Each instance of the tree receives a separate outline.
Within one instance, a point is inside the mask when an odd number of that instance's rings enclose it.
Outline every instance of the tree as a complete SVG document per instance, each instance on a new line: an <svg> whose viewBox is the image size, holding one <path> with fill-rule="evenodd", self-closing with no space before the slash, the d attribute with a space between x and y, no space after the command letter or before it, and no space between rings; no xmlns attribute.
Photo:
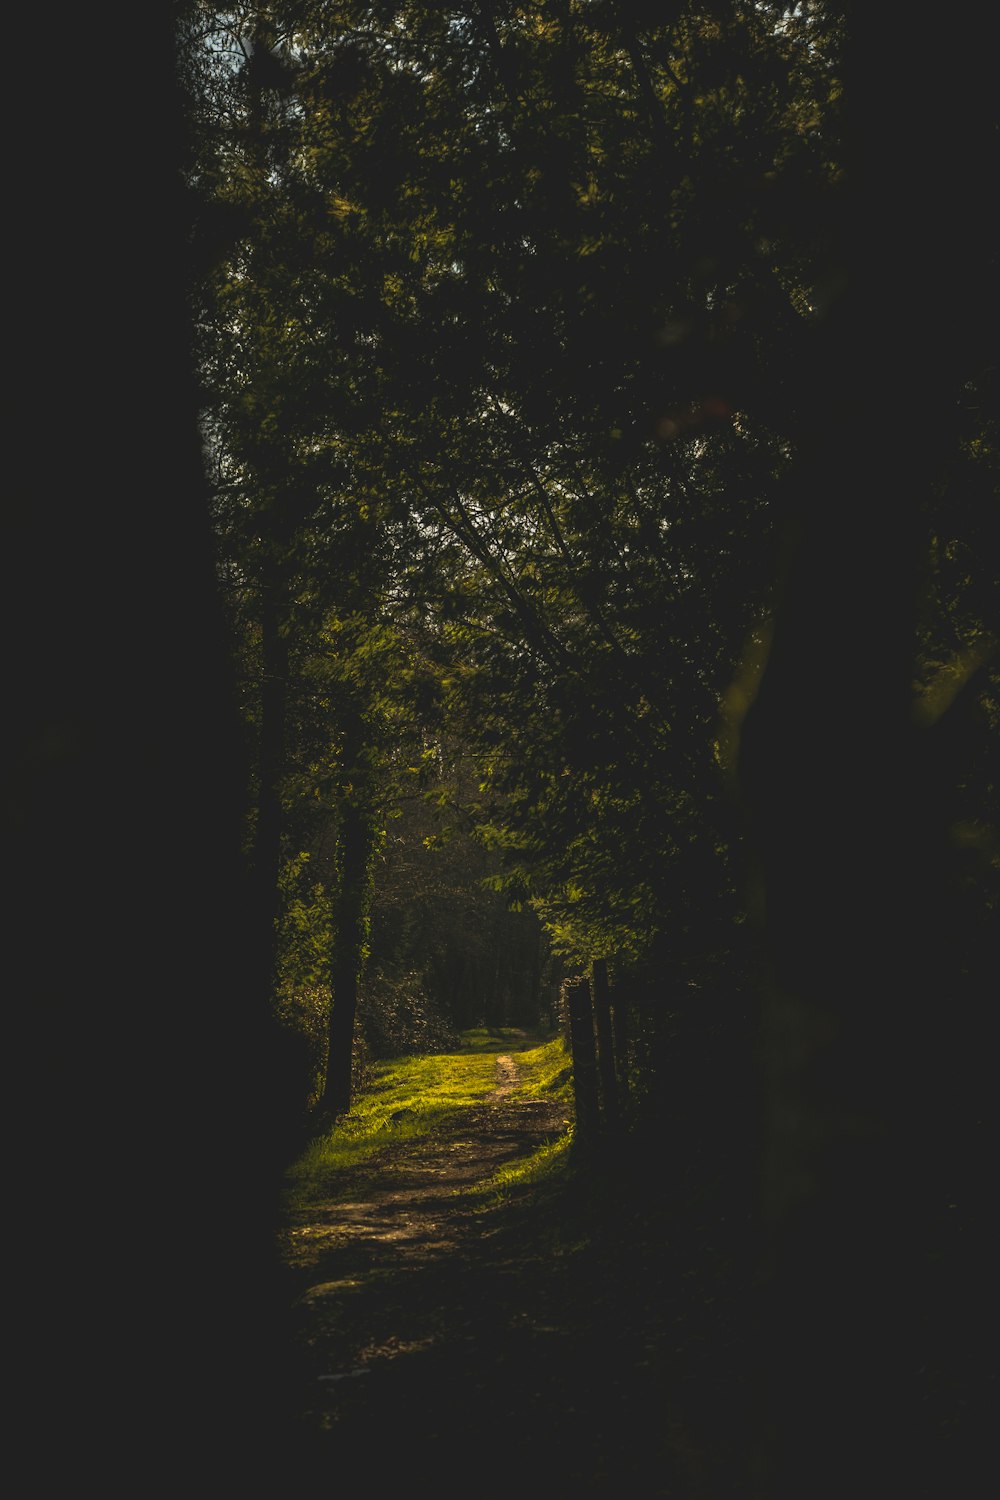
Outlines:
<svg viewBox="0 0 1000 1500"><path fill-rule="evenodd" d="M958 1003L969 1040L981 1022L952 950L941 770L921 745L912 708L918 649L918 607L928 547L928 501L945 474L961 494L954 445L964 383L978 378L985 354L980 334L990 255L977 209L979 173L989 174L988 92L964 41L943 59L894 7L870 25L851 7L844 67L847 178L838 211L831 269L839 289L818 319L814 350L801 364L803 390L794 481L801 534L778 610L774 644L743 734L742 762L762 863L774 968L765 1028L772 1124L767 1133L764 1180L772 1349L770 1420L778 1442L769 1457L771 1493L838 1493L859 1461L877 1483L955 1486L982 1433L973 1415L923 1420L927 1401L942 1402L940 1381L977 1383L982 1357L970 1341L956 1364L933 1262L944 1203L962 1198L975 1218L976 1188L963 1167L971 1121L958 1096L974 1074L964 1045L942 1061L947 1012ZM930 286L953 288L948 323L928 328L917 314ZM984 1294L970 1259L948 1250L949 1274ZM919 82L930 70L945 80L936 107L927 113ZM947 1422L957 1420L960 1447L947 1438ZM961 101L949 90L962 77Z"/></svg>
<svg viewBox="0 0 1000 1500"><path fill-rule="evenodd" d="M35 1312L11 1348L18 1367L17 1443L40 1475L60 1460L53 1446L53 1376L63 1353L90 1351L57 1425L77 1458L126 1488L154 1453L166 1483L182 1484L192 1467L239 1482L245 1443L260 1449L270 1420L272 1149L258 1087L263 1038L244 1008L248 938L240 860L240 739L225 643L197 426L197 392L187 326L189 200L181 186L187 148L173 34L179 7L150 7L95 40L92 16L66 15L59 45L44 54L47 129L23 133L14 173L31 221L12 248L23 323L13 316L11 405L23 463L9 515L12 571L3 593L11 713L3 736L11 1000L27 1031L17 1042L17 1146L9 1201L29 1227L16 1277ZM12 51L18 129L38 111L38 94L26 86L41 51L36 27L14 21ZM54 145L67 179L50 192ZM251 1334L244 1315L250 1303L261 1315Z"/></svg>

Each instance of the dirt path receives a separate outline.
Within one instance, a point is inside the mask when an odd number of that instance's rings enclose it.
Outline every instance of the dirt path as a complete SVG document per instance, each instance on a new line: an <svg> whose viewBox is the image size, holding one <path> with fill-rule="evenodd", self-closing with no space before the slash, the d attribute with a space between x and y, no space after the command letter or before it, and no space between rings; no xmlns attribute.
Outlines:
<svg viewBox="0 0 1000 1500"><path fill-rule="evenodd" d="M467 1341L470 1322L460 1301L436 1286L430 1296L435 1262L446 1261L453 1288L482 1249L488 1227L462 1192L489 1179L503 1165L534 1150L566 1128L565 1113L549 1099L511 1099L520 1081L518 1063L511 1054L496 1057L496 1086L480 1106L464 1111L445 1135L412 1141L351 1174L350 1196L341 1197L342 1179L332 1184L331 1200L314 1204L305 1220L288 1226L283 1235L283 1252L292 1282L295 1338L304 1377L302 1421L323 1431L340 1419L340 1383L370 1375L379 1365L422 1350Z"/></svg>
<svg viewBox="0 0 1000 1500"><path fill-rule="evenodd" d="M481 1500L507 1500L514 1489L613 1497L641 1493L649 1500L733 1496L705 1479L707 1445L694 1433L676 1363L684 1360L686 1387L694 1371L683 1348L691 1335L664 1308L650 1258L632 1228L627 1196L606 1226L606 1243L567 1227L564 1203L551 1215L534 1199L504 1205L475 1198L467 1190L566 1128L562 1108L550 1100L515 1097L520 1074L516 1055L496 1057L495 1086L479 1105L460 1112L447 1132L410 1142L331 1182L329 1199L315 1203L286 1228L283 1239L289 1327L287 1367L279 1374L287 1405L282 1485L333 1487L348 1480L385 1493L397 1486L431 1488L440 1500L476 1495ZM694 1283L680 1270L677 1283L689 1298Z"/></svg>

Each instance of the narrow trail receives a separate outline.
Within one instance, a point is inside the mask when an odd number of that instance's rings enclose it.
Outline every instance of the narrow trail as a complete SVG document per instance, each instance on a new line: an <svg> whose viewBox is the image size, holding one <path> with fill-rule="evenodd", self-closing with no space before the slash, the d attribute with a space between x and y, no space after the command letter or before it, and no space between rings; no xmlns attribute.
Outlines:
<svg viewBox="0 0 1000 1500"><path fill-rule="evenodd" d="M508 1053L496 1058L497 1085L480 1107L463 1111L460 1119L443 1137L411 1141L351 1175L357 1191L346 1200L339 1195L313 1206L307 1222L288 1227L282 1240L287 1264L309 1282L299 1295L308 1301L334 1295L341 1262L370 1261L378 1246L390 1246L398 1253L417 1257L454 1250L459 1237L468 1230L469 1212L456 1201L460 1192L486 1180L506 1163L533 1150L562 1131L567 1123L562 1109L545 1099L513 1100L509 1097L520 1081L517 1063Z"/></svg>
<svg viewBox="0 0 1000 1500"><path fill-rule="evenodd" d="M410 1141L349 1174L349 1194L343 1195L344 1178L332 1182L330 1199L312 1204L307 1216L284 1230L281 1248L290 1279L294 1344L298 1356L301 1424L316 1432L328 1431L344 1417L343 1384L385 1371L387 1366L419 1351L436 1350L469 1363L475 1310L467 1306L462 1287L483 1255L490 1228L464 1192L488 1180L503 1166L563 1132L567 1122L563 1108L547 1099L511 1099L521 1079L516 1059L506 1052L496 1057L496 1086L479 1105L462 1111L445 1134Z"/></svg>
<svg viewBox="0 0 1000 1500"><path fill-rule="evenodd" d="M706 1476L706 1441L697 1434L676 1369L685 1333L665 1320L645 1253L616 1219L605 1249L574 1241L563 1219L546 1218L536 1202L502 1203L469 1193L505 1165L564 1132L564 1108L550 1099L521 1097L518 1057L503 1052L495 1058L495 1087L476 1105L457 1112L448 1131L402 1143L331 1180L329 1196L300 1209L282 1233L289 1327L287 1366L281 1373L287 1437L281 1480L323 1485L372 1483L379 1492L419 1483L444 1500L473 1493L481 1500L506 1500L514 1488L614 1497L627 1492L673 1500L722 1494Z"/></svg>

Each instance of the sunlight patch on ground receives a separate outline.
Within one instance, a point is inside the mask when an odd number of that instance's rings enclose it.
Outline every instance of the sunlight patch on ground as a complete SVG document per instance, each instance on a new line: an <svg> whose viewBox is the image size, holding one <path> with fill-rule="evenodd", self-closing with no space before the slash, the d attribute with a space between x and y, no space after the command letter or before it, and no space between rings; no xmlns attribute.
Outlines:
<svg viewBox="0 0 1000 1500"><path fill-rule="evenodd" d="M362 1290L366 1284L362 1279L354 1277L346 1277L330 1281L318 1283L306 1289L296 1301L301 1304L329 1297L339 1297L347 1293Z"/></svg>
<svg viewBox="0 0 1000 1500"><path fill-rule="evenodd" d="M476 1216L563 1167L570 1138L572 1113L567 1051L561 1038L513 1052L498 1050L515 1039L482 1035L468 1051L388 1060L345 1120L308 1150L288 1175L286 1197L288 1221L281 1238L281 1252L288 1267L316 1274L318 1290L310 1289L310 1297L336 1297L333 1261L337 1256L380 1251L424 1264L454 1250L463 1228L454 1215L456 1197Z"/></svg>
<svg viewBox="0 0 1000 1500"><path fill-rule="evenodd" d="M568 1056L561 1036L533 1048L526 1034L509 1028L499 1032L476 1031L463 1034L463 1047L452 1053L390 1059L376 1064L371 1084L359 1095L350 1111L332 1130L311 1145L286 1175L287 1203L292 1213L340 1191L349 1192L346 1173L379 1162L429 1137L447 1135L465 1114L479 1106L543 1097L569 1105Z"/></svg>

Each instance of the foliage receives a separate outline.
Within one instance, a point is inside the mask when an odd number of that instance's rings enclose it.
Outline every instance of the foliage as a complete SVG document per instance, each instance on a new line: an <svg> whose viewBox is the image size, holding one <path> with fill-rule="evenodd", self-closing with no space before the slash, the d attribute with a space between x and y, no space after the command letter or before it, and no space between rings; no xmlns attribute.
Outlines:
<svg viewBox="0 0 1000 1500"><path fill-rule="evenodd" d="M727 590L732 564L768 546L756 519L781 456L758 416L737 418L731 393L697 384L733 375L732 349L714 375L707 347L742 320L773 337L782 297L763 315L748 290L773 274L749 259L737 297L722 303L723 267L705 262L706 215L722 213L737 170L733 149L753 149L756 173L771 138L788 174L817 174L815 124L824 84L818 37L770 33L741 14L727 29L695 12L637 35L609 13L457 20L418 3L401 17L363 6L318 12L299 6L284 38L285 94L263 91L256 115L271 174L248 253L271 268L266 279L233 254L226 303L230 327L242 302L275 346L266 369L296 371L270 426L286 469L295 452L310 454L301 472L345 538L386 537L368 553L349 541L338 587L371 608L373 584L417 605L426 653L439 670L443 712L485 757L485 785L509 800L506 834L486 812L488 838L505 839L511 891L535 898L566 953L644 950L662 918L663 877L649 886L620 865L658 870L677 857L676 811L700 805L705 736L732 647L749 624L748 599ZM753 245L762 209L746 188L731 198L734 223L713 226L720 243ZM311 519L292 549L298 559L306 534L330 589L330 546ZM667 156L679 185L673 196L656 196ZM713 82L696 97L683 76L697 65ZM726 108L756 114L734 138ZM211 168L225 193L235 181L223 158ZM248 384L245 357L235 373L238 411ZM691 202L688 174L702 174L706 198ZM283 10L267 11L272 36L283 32ZM377 558L382 574L358 572L365 556ZM723 623L719 604L731 598L738 615ZM270 402L271 375L250 382ZM664 794L648 785L654 765Z"/></svg>
<svg viewBox="0 0 1000 1500"><path fill-rule="evenodd" d="M316 878L308 850L286 860L281 872L282 922L279 938L279 982L293 990L321 989L328 976L331 935L331 919L329 899L325 885Z"/></svg>
<svg viewBox="0 0 1000 1500"><path fill-rule="evenodd" d="M380 985L384 995L398 985L419 988L431 1013L453 1028L464 1029L476 1024L531 1024L541 1008L551 1008L552 993L543 936L533 912L509 910L505 897L488 887L497 865L478 837L475 814L478 797L469 756L439 743L411 774L412 789L402 795L386 825L386 838L376 862L371 956L365 989Z"/></svg>
<svg viewBox="0 0 1000 1500"><path fill-rule="evenodd" d="M361 1014L374 1051L430 1044L481 1019L510 1020L548 1006L559 969L606 957L633 997L639 1036L673 1035L673 1017L729 986L737 1012L757 970L738 758L743 719L762 677L796 534L822 507L797 489L821 424L856 385L836 341L855 172L843 86L845 27L836 7L683 3L663 8L573 3L471 6L276 3L217 12L196 6L205 27L191 49L199 351L220 558L261 784L267 781L268 684L282 678L281 861L307 850L320 879L279 918L285 964L312 974L322 900L344 913L339 847L363 789L371 835L372 921L331 918L330 953L361 982ZM980 350L943 398L950 457L925 518L929 582L913 675L921 687L964 652L989 649L998 592L982 522L996 474L989 373ZM990 863L973 853L997 824L987 763L996 738L995 688L979 673L974 760L953 770L952 824L976 830L962 857L984 915L996 903ZM652 1089L661 1043L645 1048ZM540 958L530 920L546 933Z"/></svg>
<svg viewBox="0 0 1000 1500"><path fill-rule="evenodd" d="M370 964L362 984L359 1002L359 1018L367 1046L372 1056L379 1058L398 1056L405 1053L431 1053L443 1050L457 1041L457 1033L426 992L421 975L411 971L389 977L385 973L374 971Z"/></svg>

